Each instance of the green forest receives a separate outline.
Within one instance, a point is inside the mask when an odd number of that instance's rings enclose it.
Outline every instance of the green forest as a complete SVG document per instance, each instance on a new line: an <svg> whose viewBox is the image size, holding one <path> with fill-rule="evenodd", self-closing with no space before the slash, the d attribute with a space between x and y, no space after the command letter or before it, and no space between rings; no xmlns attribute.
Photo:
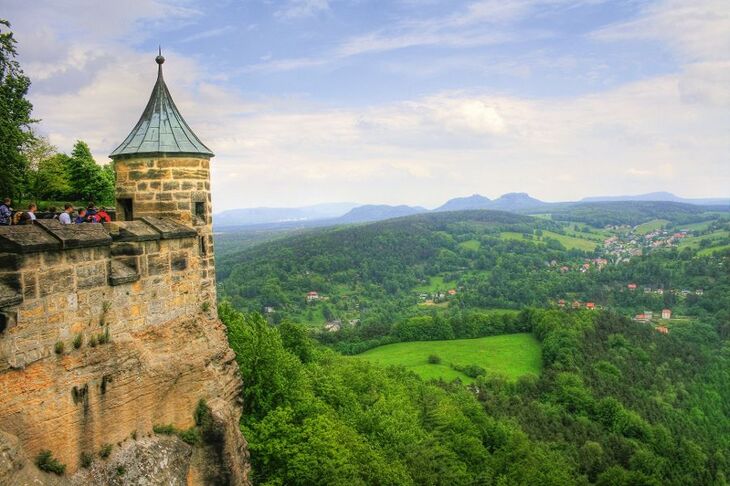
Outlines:
<svg viewBox="0 0 730 486"><path fill-rule="evenodd" d="M468 387L460 382L427 381L401 367L383 367L343 356L310 340L304 327L287 322L273 328L259 314L242 314L225 302L219 309L246 383L242 429L249 442L255 484L384 484L452 485L456 484L645 485L726 484L730 456L730 347L711 326L694 322L666 336L614 314L527 309L519 313L517 326L531 330L543 346L543 372L511 381L498 376L480 376Z"/></svg>
<svg viewBox="0 0 730 486"><path fill-rule="evenodd" d="M219 259L219 290L225 299L219 310L246 382L242 428L249 443L256 484L555 484L646 485L727 484L730 459L730 253L726 247L730 225L727 213L667 205L660 219L654 202L637 216L631 211L615 221L613 204L603 213L600 204L573 214L531 216L492 211L469 211L420 215L363 225L313 230L236 250L229 247ZM630 320L635 313L673 309L672 319ZM538 350L519 342L523 335L537 341ZM571 303L589 301L596 307L573 309ZM323 329L324 322L340 322L340 328ZM306 299L313 290L320 298Z"/></svg>

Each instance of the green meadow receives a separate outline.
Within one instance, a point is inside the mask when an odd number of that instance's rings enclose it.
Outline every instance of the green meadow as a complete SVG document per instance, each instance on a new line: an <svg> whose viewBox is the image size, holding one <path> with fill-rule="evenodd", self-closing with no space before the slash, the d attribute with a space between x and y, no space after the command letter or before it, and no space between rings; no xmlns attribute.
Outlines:
<svg viewBox="0 0 730 486"><path fill-rule="evenodd" d="M378 347L356 356L355 359L365 359L384 366L402 366L416 373L425 379L443 379L449 381L458 378L467 383L472 383L473 379L452 368L451 364L462 365L477 365L487 370L488 375L501 375L513 381L526 374L540 374L542 365L541 348L535 337L527 333L521 333L472 339L464 339L444 341L429 341L397 343ZM427 359L432 355L438 356L441 360L440 364L430 364Z"/></svg>

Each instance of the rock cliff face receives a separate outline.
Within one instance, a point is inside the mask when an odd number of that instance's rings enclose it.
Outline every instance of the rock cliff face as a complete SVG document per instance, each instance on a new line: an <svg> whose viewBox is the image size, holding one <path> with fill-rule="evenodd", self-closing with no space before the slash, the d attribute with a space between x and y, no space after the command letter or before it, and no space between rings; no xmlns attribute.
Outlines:
<svg viewBox="0 0 730 486"><path fill-rule="evenodd" d="M110 226L84 225L71 231L53 224L0 228L0 432L0 484L204 484L215 475L231 484L248 484L247 447L239 429L241 377L222 324L216 317L214 294L195 232L178 223L152 220L115 223ZM207 402L223 442L216 447L191 447L174 437L158 437L152 432L155 425L172 425L180 431L195 426L194 411L201 398ZM32 461L41 450L50 450L58 460L68 466L65 478L39 472ZM96 474L79 469L82 454L97 456ZM113 445L107 469L97 454L105 444Z"/></svg>

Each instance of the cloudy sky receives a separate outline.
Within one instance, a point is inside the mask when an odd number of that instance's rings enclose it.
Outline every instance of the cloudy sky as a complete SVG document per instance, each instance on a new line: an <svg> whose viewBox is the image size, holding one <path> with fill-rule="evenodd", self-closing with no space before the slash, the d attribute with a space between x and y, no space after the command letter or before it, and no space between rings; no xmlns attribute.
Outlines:
<svg viewBox="0 0 730 486"><path fill-rule="evenodd" d="M448 198L478 193L491 197L518 190L548 201L571 200L591 195L633 194L665 189L686 197L730 196L730 4L725 0L606 1L552 0L127 0L119 3L90 0L0 0L0 16L10 20L19 42L20 61L33 82L31 97L41 133L66 152L78 138L88 142L99 163L122 141L140 116L156 77L155 57L158 44L163 46L165 78L179 108L201 139L215 152L213 182L215 210L255 206L290 206L339 201L437 206Z"/></svg>

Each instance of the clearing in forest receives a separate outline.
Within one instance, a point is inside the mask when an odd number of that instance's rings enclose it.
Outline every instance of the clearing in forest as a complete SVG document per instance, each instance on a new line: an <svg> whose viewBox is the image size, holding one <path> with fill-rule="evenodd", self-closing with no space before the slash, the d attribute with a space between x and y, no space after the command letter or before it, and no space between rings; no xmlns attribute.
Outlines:
<svg viewBox="0 0 730 486"><path fill-rule="evenodd" d="M479 338L438 341L405 342L381 346L357 355L357 359L365 359L384 366L401 365L427 379L442 379L450 381L458 377L465 383L471 383L473 379L461 372L454 369L451 365L476 365L485 369L488 375L499 374L511 380L515 380L524 375L529 374L539 375L542 367L541 347L536 338L528 332ZM429 364L429 358L433 354L441 359L439 364Z"/></svg>

